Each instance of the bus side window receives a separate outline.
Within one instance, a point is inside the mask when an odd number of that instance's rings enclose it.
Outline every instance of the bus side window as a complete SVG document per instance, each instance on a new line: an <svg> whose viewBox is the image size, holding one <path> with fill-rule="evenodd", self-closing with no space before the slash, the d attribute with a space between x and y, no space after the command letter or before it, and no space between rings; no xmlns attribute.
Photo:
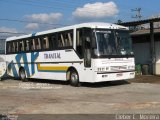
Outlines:
<svg viewBox="0 0 160 120"><path fill-rule="evenodd" d="M41 41L39 37L38 40L38 49L41 50Z"/></svg>
<svg viewBox="0 0 160 120"><path fill-rule="evenodd" d="M76 33L77 37L76 35L76 48L78 55L79 53L80 58L83 58L83 51L82 38L82 29L78 29Z"/></svg>
<svg viewBox="0 0 160 120"><path fill-rule="evenodd" d="M33 44L33 40L32 39L30 44L31 46L31 50L34 50Z"/></svg>
<svg viewBox="0 0 160 120"><path fill-rule="evenodd" d="M42 41L43 49L49 49L49 38L48 37L44 37L43 39L42 37Z"/></svg>
<svg viewBox="0 0 160 120"><path fill-rule="evenodd" d="M35 50L35 39L32 39L31 42L31 50Z"/></svg>
<svg viewBox="0 0 160 120"><path fill-rule="evenodd" d="M10 48L11 46L10 50L12 51L9 52L14 53L16 52L16 42L12 42L11 44L10 42Z"/></svg>
<svg viewBox="0 0 160 120"><path fill-rule="evenodd" d="M19 49L21 52L24 51L24 41L20 41L19 44Z"/></svg>
<svg viewBox="0 0 160 120"><path fill-rule="evenodd" d="M12 44L11 52L13 52L13 54L16 50L16 43L14 41Z"/></svg>
<svg viewBox="0 0 160 120"><path fill-rule="evenodd" d="M49 49L49 38L47 37L45 37L46 43L46 48Z"/></svg>
<svg viewBox="0 0 160 120"><path fill-rule="evenodd" d="M11 49L12 47L13 49L12 44L11 42L7 42L7 53L11 53L12 52Z"/></svg>
<svg viewBox="0 0 160 120"><path fill-rule="evenodd" d="M49 46L51 46L53 50L56 49L56 34L52 34L54 35L51 35L50 40L51 40L50 44L53 44Z"/></svg>
<svg viewBox="0 0 160 120"><path fill-rule="evenodd" d="M73 45L73 30L66 33L66 42L67 46L72 47Z"/></svg>
<svg viewBox="0 0 160 120"><path fill-rule="evenodd" d="M61 47L59 48L63 47L63 43L64 44L62 41L63 37L61 33L58 33L58 37L57 44L58 42L58 47Z"/></svg>
<svg viewBox="0 0 160 120"><path fill-rule="evenodd" d="M23 49L19 46L17 45L23 45L21 44L20 44L16 41L12 41L14 42L7 42L7 47L6 51L7 55L9 53L15 53L20 52L18 51ZM22 41L21 40L21 42L22 42ZM18 49L18 47L19 47L19 48Z"/></svg>
<svg viewBox="0 0 160 120"><path fill-rule="evenodd" d="M30 50L29 45L30 40L29 42L29 40L25 40L26 44L25 42L25 47L26 51L29 51Z"/></svg>
<svg viewBox="0 0 160 120"><path fill-rule="evenodd" d="M73 30L67 30L69 31L65 31L58 33L58 40L57 43L58 41L58 46L59 48L66 47L68 48L73 47Z"/></svg>
<svg viewBox="0 0 160 120"><path fill-rule="evenodd" d="M67 33L68 35L67 31L65 34L64 32L64 40L65 46L64 44L65 48L67 46L69 46L69 41Z"/></svg>
<svg viewBox="0 0 160 120"><path fill-rule="evenodd" d="M62 44L62 47L66 46L65 45L64 34L59 35L61 36L61 40L60 40Z"/></svg>
<svg viewBox="0 0 160 120"><path fill-rule="evenodd" d="M40 50L41 48L41 42L40 38L36 38L34 39L35 41L35 48L36 50Z"/></svg>
<svg viewBox="0 0 160 120"><path fill-rule="evenodd" d="M17 42L15 42L15 52L19 52L19 43Z"/></svg>

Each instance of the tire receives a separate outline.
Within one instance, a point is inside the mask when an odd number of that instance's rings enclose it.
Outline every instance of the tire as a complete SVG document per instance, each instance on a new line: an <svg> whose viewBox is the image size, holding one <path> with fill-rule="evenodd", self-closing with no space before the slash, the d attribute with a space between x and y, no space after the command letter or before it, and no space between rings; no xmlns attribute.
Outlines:
<svg viewBox="0 0 160 120"><path fill-rule="evenodd" d="M26 82L28 81L26 77L26 73L24 68L21 68L19 71L19 77L21 81Z"/></svg>
<svg viewBox="0 0 160 120"><path fill-rule="evenodd" d="M79 76L77 72L78 71L72 70L70 72L70 81L69 79L71 86L78 87L80 86L79 80Z"/></svg>

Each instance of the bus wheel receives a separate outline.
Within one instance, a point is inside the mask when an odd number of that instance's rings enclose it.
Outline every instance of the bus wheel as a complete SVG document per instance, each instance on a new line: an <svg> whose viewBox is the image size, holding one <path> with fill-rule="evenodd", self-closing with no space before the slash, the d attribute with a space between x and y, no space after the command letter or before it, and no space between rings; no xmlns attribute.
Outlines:
<svg viewBox="0 0 160 120"><path fill-rule="evenodd" d="M79 76L77 72L78 71L73 70L71 71L70 72L70 80L69 80L71 85L77 87L81 86L80 85L79 80Z"/></svg>
<svg viewBox="0 0 160 120"><path fill-rule="evenodd" d="M23 82L27 82L28 81L26 77L26 73L24 68L20 68L19 73L19 77Z"/></svg>

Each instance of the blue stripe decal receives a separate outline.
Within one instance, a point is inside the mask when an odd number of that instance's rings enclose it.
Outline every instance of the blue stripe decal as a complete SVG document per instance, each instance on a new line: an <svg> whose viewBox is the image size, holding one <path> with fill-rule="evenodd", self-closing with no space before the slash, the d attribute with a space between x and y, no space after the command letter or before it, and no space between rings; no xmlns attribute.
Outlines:
<svg viewBox="0 0 160 120"><path fill-rule="evenodd" d="M14 63L13 65L13 60L10 64L9 62L8 69L11 69L13 73L14 78L15 77L18 77L19 76L16 69Z"/></svg>
<svg viewBox="0 0 160 120"><path fill-rule="evenodd" d="M37 33L32 33L32 37L34 37L36 34Z"/></svg>
<svg viewBox="0 0 160 120"><path fill-rule="evenodd" d="M18 77L19 75L19 68L17 71L15 65L18 65L18 68L23 67L24 67L25 71L26 71L27 77L29 77L34 74L35 74L35 64L31 64L31 68L29 69L29 64L20 64L24 62L26 63L28 63L27 54L25 53L20 53L16 55L15 60L15 62L18 64L13 64L13 61L11 61L11 62L8 66L8 68L12 70L13 74L14 77ZM32 52L31 55L31 62L35 62L39 55L39 52ZM21 62L22 60L23 62ZM31 69L31 72L30 70Z"/></svg>
<svg viewBox="0 0 160 120"><path fill-rule="evenodd" d="M39 56L39 52L36 53L32 52L31 55L31 62L34 62L37 58ZM31 64L31 69L32 75L35 74L35 64Z"/></svg>
<svg viewBox="0 0 160 120"><path fill-rule="evenodd" d="M21 59L24 60L22 61L28 63L27 57L26 53L21 53L23 54L18 54L16 57L16 61L18 64L19 69L21 67L21 63L20 65L21 61L20 63ZM24 68L26 72L28 77L30 76L29 68L28 64L24 64Z"/></svg>

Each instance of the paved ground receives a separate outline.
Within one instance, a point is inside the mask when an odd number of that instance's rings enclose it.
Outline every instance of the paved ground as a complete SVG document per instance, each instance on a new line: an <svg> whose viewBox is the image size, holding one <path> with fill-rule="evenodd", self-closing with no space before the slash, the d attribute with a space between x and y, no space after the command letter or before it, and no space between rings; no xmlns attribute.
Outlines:
<svg viewBox="0 0 160 120"><path fill-rule="evenodd" d="M140 83L147 83L156 84L160 84L160 76L159 76L146 75L142 76L135 76L137 77L133 80L129 80L129 82Z"/></svg>
<svg viewBox="0 0 160 120"><path fill-rule="evenodd" d="M3 114L80 114L78 113L85 114L107 114L118 113L116 114L125 113L160 113L160 84L159 86L160 81L160 77L146 76L142 76L144 77L139 76L134 80L113 82L109 82L98 84L85 84L83 83L81 87L72 87L64 82L52 82L48 81L44 82L38 81L26 82L21 82L17 80L5 80L0 83L0 113Z"/></svg>

